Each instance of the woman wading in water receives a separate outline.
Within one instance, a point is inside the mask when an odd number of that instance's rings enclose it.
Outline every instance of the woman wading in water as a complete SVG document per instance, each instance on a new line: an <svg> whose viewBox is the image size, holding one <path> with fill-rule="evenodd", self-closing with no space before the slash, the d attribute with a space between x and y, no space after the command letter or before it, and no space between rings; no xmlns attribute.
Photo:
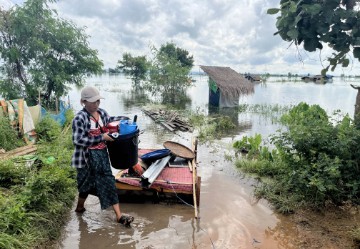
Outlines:
<svg viewBox="0 0 360 249"><path fill-rule="evenodd" d="M86 210L84 204L89 194L96 195L99 199L102 210L107 209L111 205L116 215L116 221L128 227L134 219L132 216L121 214L120 207L115 185L115 179L112 173L110 163L106 146L106 142L114 141L109 135L106 128L107 124L115 120L124 119L124 117L115 117L109 116L107 112L99 107L101 97L99 92L95 87L87 86L81 90L81 104L84 108L76 114L72 122L72 138L75 148L72 160L72 166L76 167L77 171L77 184L79 193L77 206L75 212L82 213Z"/></svg>

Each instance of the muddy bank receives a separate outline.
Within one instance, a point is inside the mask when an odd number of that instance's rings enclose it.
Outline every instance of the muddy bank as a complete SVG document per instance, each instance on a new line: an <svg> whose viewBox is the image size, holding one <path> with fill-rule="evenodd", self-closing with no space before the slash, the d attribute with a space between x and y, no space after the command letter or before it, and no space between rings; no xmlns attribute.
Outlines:
<svg viewBox="0 0 360 249"><path fill-rule="evenodd" d="M327 248L331 249L352 248L360 248L360 241L354 241L350 232L360 224L360 218L359 207L354 207L349 205L345 205L342 207L326 206L326 210L321 211L307 210L301 210L290 216L289 220L294 228L297 236L298 248Z"/></svg>

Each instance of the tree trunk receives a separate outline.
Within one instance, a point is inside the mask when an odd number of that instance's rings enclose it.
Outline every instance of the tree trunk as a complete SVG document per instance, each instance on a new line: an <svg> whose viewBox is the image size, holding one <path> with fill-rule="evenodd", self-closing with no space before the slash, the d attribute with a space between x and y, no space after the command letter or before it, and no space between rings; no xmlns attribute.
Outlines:
<svg viewBox="0 0 360 249"><path fill-rule="evenodd" d="M360 88L359 86L355 86L351 84L351 88L352 87L358 91L357 94L355 105L354 119L356 119L357 115L358 116L360 112Z"/></svg>
<svg viewBox="0 0 360 249"><path fill-rule="evenodd" d="M355 5L357 4L355 3L360 1L358 0L342 0L342 4L345 5L347 10L353 10Z"/></svg>

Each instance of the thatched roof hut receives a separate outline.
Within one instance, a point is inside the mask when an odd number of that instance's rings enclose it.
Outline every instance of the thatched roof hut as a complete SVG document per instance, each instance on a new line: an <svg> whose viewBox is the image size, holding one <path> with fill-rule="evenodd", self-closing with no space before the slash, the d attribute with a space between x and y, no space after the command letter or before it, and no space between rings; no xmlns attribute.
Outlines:
<svg viewBox="0 0 360 249"><path fill-rule="evenodd" d="M250 94L254 92L254 85L248 80L246 78L229 67L207 66L199 66L209 77L209 86L213 93L218 93L220 99L213 105L227 107L235 106L236 102L241 94ZM214 99L213 96L209 96L209 100Z"/></svg>

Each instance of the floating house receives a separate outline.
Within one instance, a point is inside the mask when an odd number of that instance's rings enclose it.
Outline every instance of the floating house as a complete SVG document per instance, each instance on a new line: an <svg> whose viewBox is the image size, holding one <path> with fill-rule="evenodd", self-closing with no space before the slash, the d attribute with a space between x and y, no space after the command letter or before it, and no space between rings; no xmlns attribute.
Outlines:
<svg viewBox="0 0 360 249"><path fill-rule="evenodd" d="M333 76L331 75L306 75L308 76L304 76L300 78L306 82L312 81L315 82L319 83L323 82L324 83L328 82L332 82Z"/></svg>
<svg viewBox="0 0 360 249"><path fill-rule="evenodd" d="M234 107L239 105L239 98L241 94L250 94L254 92L254 85L248 80L246 78L229 67L209 66L199 66L209 77L209 105L217 107Z"/></svg>
<svg viewBox="0 0 360 249"><path fill-rule="evenodd" d="M259 82L263 80L261 78L260 75L250 74L245 74L245 78L251 81L252 82Z"/></svg>

